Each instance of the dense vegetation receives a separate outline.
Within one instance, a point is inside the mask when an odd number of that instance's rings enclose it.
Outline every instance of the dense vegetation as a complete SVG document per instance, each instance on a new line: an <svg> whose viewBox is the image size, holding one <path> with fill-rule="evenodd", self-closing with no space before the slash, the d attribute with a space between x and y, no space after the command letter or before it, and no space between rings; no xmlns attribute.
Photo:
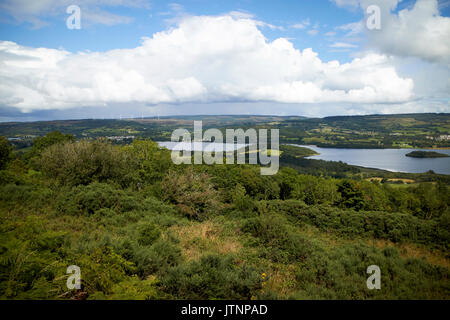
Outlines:
<svg viewBox="0 0 450 320"><path fill-rule="evenodd" d="M257 165L173 165L169 151L148 140L136 140L128 145L114 145L102 139L77 141L68 134L53 133L36 140L30 149L21 153L14 152L5 139L0 137L0 297L6 299L326 299L448 299L450 291L449 272L450 210L449 186L446 180L399 186L360 178L338 178L322 174L308 175L286 166L273 176L261 176ZM374 264L382 268L381 290L368 290L366 268ZM68 290L66 269L71 264L81 268L82 286L81 290ZM283 153L287 158L301 160L288 148Z"/></svg>

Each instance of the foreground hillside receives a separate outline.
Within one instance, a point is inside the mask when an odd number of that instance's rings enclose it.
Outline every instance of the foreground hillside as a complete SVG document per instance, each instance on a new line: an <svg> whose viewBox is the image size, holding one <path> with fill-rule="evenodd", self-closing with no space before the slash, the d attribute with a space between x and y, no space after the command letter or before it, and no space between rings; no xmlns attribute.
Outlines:
<svg viewBox="0 0 450 320"><path fill-rule="evenodd" d="M112 145L102 140L75 142L73 136L54 134L37 140L31 149L17 157L6 146L5 139L0 140L0 295L4 299L301 299L448 299L450 292L448 251L450 237L449 186L441 181L398 187L363 180L326 178L301 174L291 168L282 168L276 176L260 176L258 167L247 165L212 165L177 166L172 164L169 151L158 147L153 141L137 141L125 146ZM81 268L82 286L81 290L68 290L66 268L75 264ZM379 265L382 274L380 290L368 290L366 284L368 265Z"/></svg>

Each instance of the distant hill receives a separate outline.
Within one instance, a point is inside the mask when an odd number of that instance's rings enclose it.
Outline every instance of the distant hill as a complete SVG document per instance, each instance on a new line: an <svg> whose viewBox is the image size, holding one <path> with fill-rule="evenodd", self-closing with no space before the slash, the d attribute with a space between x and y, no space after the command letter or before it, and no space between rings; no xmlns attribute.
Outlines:
<svg viewBox="0 0 450 320"><path fill-rule="evenodd" d="M41 136L56 130L74 135L78 139L87 138L108 137L112 138L116 137L147 138L157 141L170 141L171 135L174 130L180 128L192 129L194 120L203 120L203 129L212 128L219 128L224 134L226 129L231 128L280 129L280 143L310 145L322 147L347 148L435 148L450 147L450 113L422 113L414 114L348 116L337 116L321 118L308 118L300 116L248 115L207 115L173 116L127 119L101 119L67 120L28 122L8 122L0 123L0 136L7 136L12 144L24 146L29 145L34 137Z"/></svg>

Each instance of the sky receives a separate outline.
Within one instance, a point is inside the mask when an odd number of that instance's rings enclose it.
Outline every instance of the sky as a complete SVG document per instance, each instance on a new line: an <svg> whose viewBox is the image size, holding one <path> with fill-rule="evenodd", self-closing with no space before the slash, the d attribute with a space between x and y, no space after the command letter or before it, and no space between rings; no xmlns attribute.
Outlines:
<svg viewBox="0 0 450 320"><path fill-rule="evenodd" d="M450 112L450 0L287 0L281 1L249 0L190 0L173 2L149 0L0 0L0 121L28 121L61 119L118 118L204 114L249 114L321 116L431 112ZM79 19L73 19L75 11L67 9L75 5L80 11ZM79 20L79 28L71 28Z"/></svg>

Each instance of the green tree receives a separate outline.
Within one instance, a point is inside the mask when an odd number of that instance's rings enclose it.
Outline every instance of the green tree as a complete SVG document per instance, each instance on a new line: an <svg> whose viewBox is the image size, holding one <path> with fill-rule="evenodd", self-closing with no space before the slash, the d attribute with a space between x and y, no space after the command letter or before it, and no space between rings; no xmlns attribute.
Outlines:
<svg viewBox="0 0 450 320"><path fill-rule="evenodd" d="M338 191L341 195L340 205L344 207L351 208L358 210L362 209L364 206L364 200L363 195L361 191L354 181L345 180L338 185Z"/></svg>
<svg viewBox="0 0 450 320"><path fill-rule="evenodd" d="M10 147L6 138L2 136L0 136L0 169L2 169L6 166L7 162L11 159L12 148L11 145Z"/></svg>
<svg viewBox="0 0 450 320"><path fill-rule="evenodd" d="M33 141L33 145L30 152L33 154L31 155L37 155L50 146L55 144L69 142L74 142L75 140L74 136L70 134L64 134L58 131L53 131L42 137L38 137Z"/></svg>
<svg viewBox="0 0 450 320"><path fill-rule="evenodd" d="M170 151L159 147L157 143L149 140L136 140L130 145L125 147L124 151L128 156L129 161L128 164L134 169L138 179L145 183L153 183L162 179L172 165Z"/></svg>

